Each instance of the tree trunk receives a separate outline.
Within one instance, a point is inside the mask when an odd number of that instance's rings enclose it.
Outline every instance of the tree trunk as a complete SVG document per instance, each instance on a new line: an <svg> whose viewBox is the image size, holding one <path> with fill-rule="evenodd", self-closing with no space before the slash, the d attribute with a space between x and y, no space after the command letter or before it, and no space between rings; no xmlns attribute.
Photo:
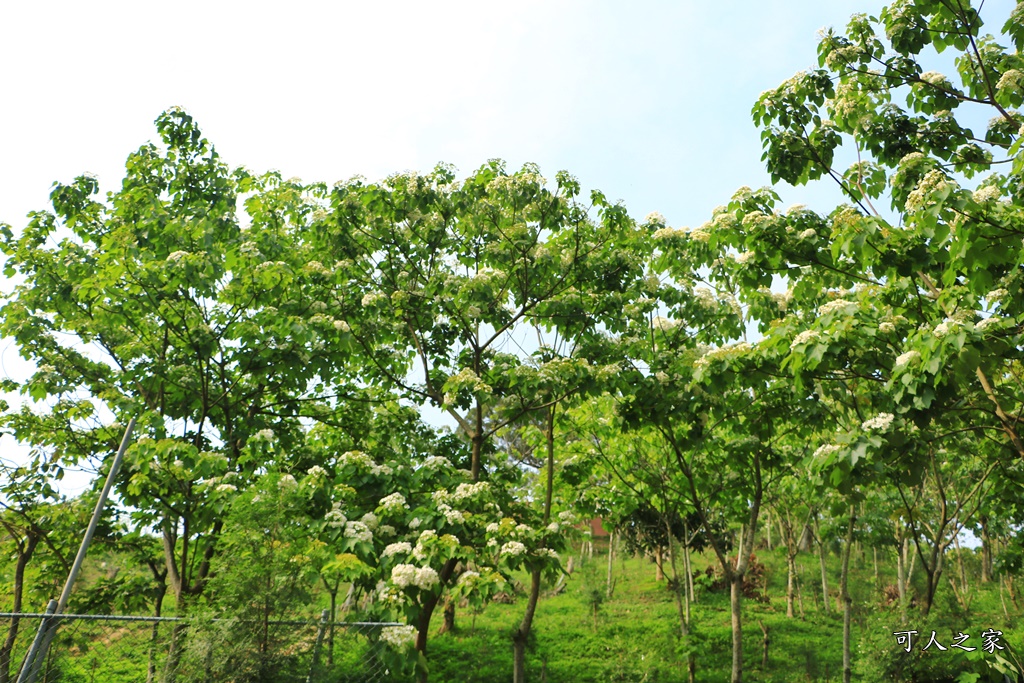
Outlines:
<svg viewBox="0 0 1024 683"><path fill-rule="evenodd" d="M743 574L734 573L730 585L730 604L732 639L732 658L731 679L732 683L741 683L742 679L742 632L741 609Z"/></svg>
<svg viewBox="0 0 1024 683"><path fill-rule="evenodd" d="M451 632L454 633L456 626L455 618L456 616L456 607L454 599L449 597L444 601L443 618L442 626L438 632L438 635Z"/></svg>
<svg viewBox="0 0 1024 683"><path fill-rule="evenodd" d="M981 582L986 583L990 582L992 575L992 564L993 560L992 553L992 545L988 530L988 516L982 515L980 519L982 542L981 571Z"/></svg>
<svg viewBox="0 0 1024 683"><path fill-rule="evenodd" d="M769 633L769 629L765 626L761 620L758 620L758 624L763 634L763 649L761 665L761 669L764 670L767 668L769 659L769 646L770 642Z"/></svg>
<svg viewBox="0 0 1024 683"><path fill-rule="evenodd" d="M18 613L22 611L23 604L24 578L26 567L32 556L39 540L40 536L30 531L22 542L18 544L18 551L15 569L12 613ZM20 618L16 616L11 618L8 632L4 642L0 649L0 683L7 683L11 678L11 657L19 630Z"/></svg>
<svg viewBox="0 0 1024 683"><path fill-rule="evenodd" d="M673 591L680 620L680 635L684 639L688 636L691 616L689 596L686 589L681 591L681 583L677 568L675 546L667 518L664 519L669 542L670 565L672 570L673 582ZM689 683L695 683L695 658L691 652L687 661ZM683 600L679 597L683 592Z"/></svg>
<svg viewBox="0 0 1024 683"><path fill-rule="evenodd" d="M541 571L533 571L531 575L531 585L530 596L523 619L519 627L513 634L513 683L525 683L526 679L525 672L525 658L526 648L539 596L541 581Z"/></svg>
<svg viewBox="0 0 1024 683"><path fill-rule="evenodd" d="M609 600L612 596L613 588L613 573L614 543L615 533L613 529L609 537L608 552L608 558L606 582L606 596Z"/></svg>
<svg viewBox="0 0 1024 683"><path fill-rule="evenodd" d="M150 646L148 656L147 679L147 683L153 683L156 679L156 661L158 645L160 622L158 621L153 623L150 640ZM160 618L162 611L162 603L166 594L167 586L164 582L158 586L158 591L154 601L154 616Z"/></svg>
<svg viewBox="0 0 1024 683"><path fill-rule="evenodd" d="M771 518L770 511L766 510L766 517L764 526L766 534L766 548L769 552L773 550L772 543L772 523Z"/></svg>
<svg viewBox="0 0 1024 683"><path fill-rule="evenodd" d="M820 532L820 528L815 518L815 534L817 538L819 561L820 565L823 600L823 606L825 614L829 614L829 591L828 587L825 544Z"/></svg>
<svg viewBox="0 0 1024 683"><path fill-rule="evenodd" d="M656 581L660 582L664 580L665 578L663 567L663 550L661 547L657 547L654 552L654 556L656 567Z"/></svg>
<svg viewBox="0 0 1024 683"><path fill-rule="evenodd" d="M696 603L697 599L695 594L693 582L693 573L690 558L690 542L693 540L689 533L688 524L684 523L684 533L686 542L683 547L684 569L686 574L686 578L688 593L688 597L691 603Z"/></svg>
<svg viewBox="0 0 1024 683"><path fill-rule="evenodd" d="M787 618L792 618L795 616L794 611L795 586L796 576L796 571L795 554L790 553L787 547L787 568L788 572L787 589Z"/></svg>
<svg viewBox="0 0 1024 683"><path fill-rule="evenodd" d="M850 504L847 534L843 557L841 581L841 593L843 601L843 683L850 683L852 675L851 654L851 636L852 598L848 590L849 574L849 564L850 556L853 545L854 527L856 520L856 507Z"/></svg>
<svg viewBox="0 0 1024 683"><path fill-rule="evenodd" d="M532 623L539 599L541 580L541 571L532 571L531 576L531 589L526 609L522 621L512 636L513 646L513 683L525 683L525 664L526 648L532 628ZM551 406L548 411L546 426L546 464L545 495L543 513L543 524L547 525L550 521L553 495L554 440L555 407ZM571 574L572 559L570 556L568 570ZM611 560L609 560L609 582L611 578ZM613 552L609 544L609 555Z"/></svg>

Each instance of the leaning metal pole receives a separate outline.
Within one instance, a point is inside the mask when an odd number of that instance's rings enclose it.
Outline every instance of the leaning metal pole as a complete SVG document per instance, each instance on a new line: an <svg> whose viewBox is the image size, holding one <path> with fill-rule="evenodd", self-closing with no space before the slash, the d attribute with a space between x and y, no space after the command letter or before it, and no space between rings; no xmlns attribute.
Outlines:
<svg viewBox="0 0 1024 683"><path fill-rule="evenodd" d="M39 631L21 667L17 683L35 683L40 668L55 634L60 614L66 609L74 583L80 570L111 490L130 440L136 421L134 417L129 421L119 448L112 463L89 524L55 609L47 608L47 615L42 620Z"/></svg>

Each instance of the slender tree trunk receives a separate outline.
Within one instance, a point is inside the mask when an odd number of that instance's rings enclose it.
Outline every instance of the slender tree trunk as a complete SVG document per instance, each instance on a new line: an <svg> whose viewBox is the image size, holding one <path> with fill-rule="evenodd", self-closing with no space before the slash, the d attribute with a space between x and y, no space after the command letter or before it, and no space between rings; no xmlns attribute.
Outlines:
<svg viewBox="0 0 1024 683"><path fill-rule="evenodd" d="M742 679L742 631L741 608L743 575L735 573L730 582L730 608L732 639L732 664L731 679L732 683L740 683Z"/></svg>
<svg viewBox="0 0 1024 683"><path fill-rule="evenodd" d="M696 603L697 599L695 594L693 582L693 574L690 556L690 544L692 539L689 533L688 525L684 520L684 532L686 543L683 548L684 566L686 577L689 599L692 603Z"/></svg>
<svg viewBox="0 0 1024 683"><path fill-rule="evenodd" d="M156 679L156 660L160 626L160 622L158 621L153 623L151 631L150 644L148 656L147 677L147 683L153 683ZM158 586L157 594L154 601L154 616L159 618L162 613L162 605L167 589L166 582Z"/></svg>
<svg viewBox="0 0 1024 683"><path fill-rule="evenodd" d="M656 567L656 581L660 582L664 580L665 578L663 567L663 550L661 547L657 547L654 552L654 556Z"/></svg>
<svg viewBox="0 0 1024 683"><path fill-rule="evenodd" d="M818 551L821 575L821 580L823 599L823 606L825 614L829 614L829 591L828 587L825 543L820 533L820 529L817 519L815 519L815 533L818 547Z"/></svg>
<svg viewBox="0 0 1024 683"><path fill-rule="evenodd" d="M907 622L907 611L906 588L907 584L906 569L906 551L907 547L905 538L897 537L897 546L896 550L897 560L897 584L899 605L901 616L901 624L905 626Z"/></svg>
<svg viewBox="0 0 1024 683"><path fill-rule="evenodd" d="M519 627L513 634L513 683L525 683L525 660L526 648L539 596L541 580L541 571L533 571L531 575L531 583L530 598L522 621Z"/></svg>
<svg viewBox="0 0 1024 683"><path fill-rule="evenodd" d="M854 528L856 521L856 507L851 504L849 511L848 526L842 564L841 587L841 593L843 601L843 683L850 683L852 675L851 645L852 598L848 590L849 576L849 564L851 551L853 546Z"/></svg>
<svg viewBox="0 0 1024 683"><path fill-rule="evenodd" d="M801 620L805 619L804 605L802 597L801 583L799 568L798 569L796 579L796 583L797 597Z"/></svg>
<svg viewBox="0 0 1024 683"><path fill-rule="evenodd" d="M666 531L668 535L670 564L672 570L673 586L673 592L680 620L680 634L683 639L688 638L691 616L689 595L684 583L681 582L677 567L675 545L667 518L665 522ZM692 653L687 658L688 679L689 683L695 683L695 659Z"/></svg>
<svg viewBox="0 0 1024 683"><path fill-rule="evenodd" d="M792 618L795 616L794 611L795 586L796 580L796 571L795 554L791 553L787 547L787 568L788 572L787 583L787 618Z"/></svg>
<svg viewBox="0 0 1024 683"><path fill-rule="evenodd" d="M772 541L772 522L771 517L770 510L766 510L765 528L766 536L766 548L769 552L773 550Z"/></svg>
<svg viewBox="0 0 1024 683"><path fill-rule="evenodd" d="M24 577L26 568L41 537L30 531L22 542L18 543L18 551L15 569L12 612L17 613L21 612L23 607ZM11 678L11 657L19 630L20 618L16 616L11 618L8 632L4 642L0 649L0 683L7 683Z"/></svg>
<svg viewBox="0 0 1024 683"><path fill-rule="evenodd" d="M609 600L612 596L613 586L613 566L615 533L613 529L609 537L607 573L606 582L606 596Z"/></svg>
<svg viewBox="0 0 1024 683"><path fill-rule="evenodd" d="M980 519L982 542L981 571L981 582L986 583L990 582L992 575L992 542L988 532L988 516L982 515Z"/></svg>
<svg viewBox="0 0 1024 683"><path fill-rule="evenodd" d="M531 589L526 609L522 620L512 636L513 646L513 683L526 683L525 666L526 648L539 599L541 580L541 571L532 571L531 576ZM555 407L551 406L548 410L546 428L546 465L545 494L543 514L543 524L547 525L550 521L553 495L554 440ZM609 559L609 582L611 577L611 564ZM609 555L613 552L609 544Z"/></svg>

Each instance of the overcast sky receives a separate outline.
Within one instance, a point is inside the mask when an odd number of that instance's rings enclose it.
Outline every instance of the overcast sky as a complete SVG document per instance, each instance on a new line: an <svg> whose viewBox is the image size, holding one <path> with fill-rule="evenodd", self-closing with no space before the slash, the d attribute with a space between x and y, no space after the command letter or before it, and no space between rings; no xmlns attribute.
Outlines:
<svg viewBox="0 0 1024 683"><path fill-rule="evenodd" d="M28 211L46 208L52 181L68 182L83 171L97 174L104 191L118 186L127 154L156 135L152 122L167 107L178 104L190 112L227 163L330 183L359 173L372 180L403 170L429 171L438 161L453 163L464 176L494 156L507 160L509 171L535 161L549 180L562 168L613 199L622 199L634 217L660 210L672 226L700 224L741 185L767 185L758 135L748 113L759 93L816 64L816 32L824 26L842 27L854 12L877 13L882 0L745 0L656 2L558 1L477 2L468 2L64 2L8 2L0 12L0 221L21 229ZM840 201L835 189L823 184L813 188L781 189L785 200L826 210ZM7 340L0 340L0 372L22 378L27 370ZM1013 0L988 0L985 15L1005 19ZM0 458L13 453L10 440L0 441Z"/></svg>

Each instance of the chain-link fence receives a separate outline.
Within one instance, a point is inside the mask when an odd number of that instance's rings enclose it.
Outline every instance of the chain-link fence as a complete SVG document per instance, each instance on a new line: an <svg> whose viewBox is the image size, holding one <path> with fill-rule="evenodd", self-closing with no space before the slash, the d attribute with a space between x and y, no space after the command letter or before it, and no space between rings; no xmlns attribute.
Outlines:
<svg viewBox="0 0 1024 683"><path fill-rule="evenodd" d="M387 683L403 680L392 671L395 653L379 638L383 628L395 625L384 623L267 620L259 622L230 619L193 619L92 615L63 615L50 621L56 623L56 635L37 667L36 683L328 683ZM0 613L0 683L14 683L45 614Z"/></svg>

